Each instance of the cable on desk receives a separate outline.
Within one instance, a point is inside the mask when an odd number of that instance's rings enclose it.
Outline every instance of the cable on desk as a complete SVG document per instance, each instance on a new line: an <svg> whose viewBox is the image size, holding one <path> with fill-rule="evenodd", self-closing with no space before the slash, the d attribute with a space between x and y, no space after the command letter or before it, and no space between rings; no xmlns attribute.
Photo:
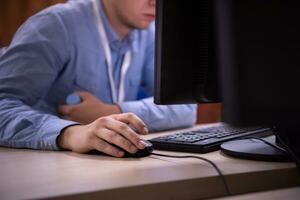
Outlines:
<svg viewBox="0 0 300 200"><path fill-rule="evenodd" d="M231 194L227 183L225 178L218 166L213 162L210 160L203 157L197 156L188 155L186 156L177 156L164 154L152 153L150 154L153 155L165 157L176 158L192 158L199 159L206 162L210 164L215 168L219 175L224 186L225 192L226 190L227 195L230 195Z"/></svg>
<svg viewBox="0 0 300 200"><path fill-rule="evenodd" d="M252 139L260 141L272 147L281 152L287 156L292 160L290 161L295 161L295 155L294 157L293 152L285 150L285 149L273 144L270 142L262 138L257 137L253 136L248 136L250 137L244 137L240 139L250 139L250 140ZM285 144L285 148L288 149L286 145ZM297 162L296 163L297 165Z"/></svg>
<svg viewBox="0 0 300 200"><path fill-rule="evenodd" d="M205 161L210 164L215 168L219 175L221 179L225 189L227 195L230 195L230 191L228 185L224 176L221 171L215 163L210 160L203 157L197 156L193 156L189 155L185 156L178 156L162 154L154 153L150 153L153 155L165 157L176 158L194 158L199 159ZM289 154L293 159L299 161L300 164L300 161L298 160L297 160L297 156L294 155L292 151L286 151L286 150L275 145L269 142L264 139L257 137L251 136L249 137L244 137L240 139L253 139L258 140L280 151L286 154ZM280 137L279 139L281 139Z"/></svg>
<svg viewBox="0 0 300 200"><path fill-rule="evenodd" d="M253 139L258 140L276 149L280 151L285 154L287 154L287 151L282 148L279 147L273 144L262 138L257 137L253 136L249 136L251 137L244 137L240 139Z"/></svg>
<svg viewBox="0 0 300 200"><path fill-rule="evenodd" d="M292 161L296 162L296 163L298 167L299 170L300 166L300 161L291 149L286 145L285 144L282 140L281 138L276 135L277 139L282 143L280 144L284 146L284 148L282 148L271 143L262 138L252 136L250 137L241 138L244 139L255 139L261 141L266 144L280 151L288 156L289 156ZM300 172L298 169L299 173L300 173Z"/></svg>

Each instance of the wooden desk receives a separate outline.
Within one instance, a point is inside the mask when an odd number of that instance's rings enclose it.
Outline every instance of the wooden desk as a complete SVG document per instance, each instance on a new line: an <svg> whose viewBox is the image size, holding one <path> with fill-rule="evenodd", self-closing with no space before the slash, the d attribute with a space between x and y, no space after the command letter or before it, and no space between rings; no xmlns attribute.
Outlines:
<svg viewBox="0 0 300 200"><path fill-rule="evenodd" d="M138 159L132 158L121 159L96 155L83 155L70 152L60 152L25 150L0 148L0 199L29 199L33 198L66 199L184 199L198 199L212 197L221 197L225 194L223 186L214 168L202 161L193 159L178 159L153 156ZM294 163L287 163L261 162L229 158L218 151L201 155L215 162L226 176L231 192L235 194L297 186L300 179ZM146 136L147 139L172 132L163 133ZM161 153L185 155L189 153L178 153L157 151Z"/></svg>

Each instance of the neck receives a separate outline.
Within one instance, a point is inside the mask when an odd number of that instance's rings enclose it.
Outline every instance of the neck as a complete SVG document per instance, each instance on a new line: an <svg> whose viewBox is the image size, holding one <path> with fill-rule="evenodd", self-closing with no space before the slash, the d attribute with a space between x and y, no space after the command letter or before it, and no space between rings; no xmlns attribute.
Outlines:
<svg viewBox="0 0 300 200"><path fill-rule="evenodd" d="M129 34L132 29L125 25L117 14L117 13L114 9L113 5L112 5L110 0L105 0L101 1L103 2L104 11L108 19L108 20L111 25L113 29L117 34L119 36L120 40L122 40Z"/></svg>

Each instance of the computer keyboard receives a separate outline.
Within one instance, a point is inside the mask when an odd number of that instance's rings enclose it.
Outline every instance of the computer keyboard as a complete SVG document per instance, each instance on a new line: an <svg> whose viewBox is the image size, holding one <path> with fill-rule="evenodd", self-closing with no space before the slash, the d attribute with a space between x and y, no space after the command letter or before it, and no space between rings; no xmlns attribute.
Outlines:
<svg viewBox="0 0 300 200"><path fill-rule="evenodd" d="M197 129L184 132L181 132L165 136L154 138L149 141L154 145L154 149L161 150L177 151L184 152L205 153L219 149L220 144L227 141L234 139L250 136L254 136L259 137L267 136L272 134L272 130L270 128L262 127L233 127L225 123L221 123L216 125L208 127L202 127Z"/></svg>

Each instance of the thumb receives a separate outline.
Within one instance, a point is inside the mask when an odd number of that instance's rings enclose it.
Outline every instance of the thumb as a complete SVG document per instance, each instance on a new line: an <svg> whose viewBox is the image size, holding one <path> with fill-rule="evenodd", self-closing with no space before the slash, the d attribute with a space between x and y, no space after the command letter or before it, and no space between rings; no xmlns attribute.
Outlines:
<svg viewBox="0 0 300 200"><path fill-rule="evenodd" d="M91 93L83 91L77 91L73 93L81 97L82 100L85 100L90 98L94 96L91 94Z"/></svg>

